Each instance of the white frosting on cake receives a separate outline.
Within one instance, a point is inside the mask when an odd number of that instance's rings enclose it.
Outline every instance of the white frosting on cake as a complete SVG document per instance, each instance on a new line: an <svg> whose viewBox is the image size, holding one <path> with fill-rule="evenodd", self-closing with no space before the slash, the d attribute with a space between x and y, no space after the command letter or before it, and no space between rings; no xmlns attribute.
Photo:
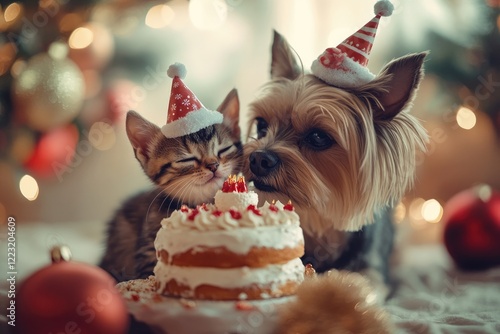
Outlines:
<svg viewBox="0 0 500 334"><path fill-rule="evenodd" d="M295 211L284 210L284 205L279 201L275 203L277 210L274 211L270 209L270 204L266 202L256 213L252 210L247 210L248 205L243 209L234 209L237 213L241 214L241 218L234 218L230 212L231 208L226 211L220 209L218 206L210 205L196 209L177 210L172 213L170 217L163 219L161 223L162 227L168 230L196 230L200 231L221 230L232 230L244 227L251 227L285 225L296 226L300 225L299 217ZM193 212L194 210L198 211L194 216ZM237 193L226 193L232 195Z"/></svg>
<svg viewBox="0 0 500 334"><path fill-rule="evenodd" d="M237 192L222 192L220 189L215 196L215 204L218 209L222 211L227 211L233 208L240 210L244 210L250 205L257 206L258 202L258 194L252 191L239 193Z"/></svg>
<svg viewBox="0 0 500 334"><path fill-rule="evenodd" d="M227 230L204 231L192 230L187 231L183 230L169 230L165 228L161 228L158 232L154 245L156 250L167 249L170 256L188 251L190 249L200 249L210 247L223 247L232 252L238 254L245 254L249 252L252 247L261 247L279 249L290 248L294 248L304 243L303 238L303 230L298 226L282 225L276 226L265 226L257 228L246 228Z"/></svg>
<svg viewBox="0 0 500 334"><path fill-rule="evenodd" d="M164 289L166 283L172 279L176 280L178 284L184 285L190 288L185 297L192 297L193 291L196 287L205 284L218 287L229 288L240 288L255 285L259 287L268 287L270 283L280 285L282 285L290 281L295 282L302 282L304 277L304 266L298 257L286 263L270 265L260 268L253 268L245 267L225 269L215 268L184 267L161 264L157 265L154 270L156 279L161 282L160 291Z"/></svg>

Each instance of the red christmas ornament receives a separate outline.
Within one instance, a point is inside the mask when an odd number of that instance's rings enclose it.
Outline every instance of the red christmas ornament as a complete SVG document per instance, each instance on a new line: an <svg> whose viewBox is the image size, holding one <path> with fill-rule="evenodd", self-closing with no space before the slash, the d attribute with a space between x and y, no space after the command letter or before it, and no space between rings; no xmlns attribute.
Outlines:
<svg viewBox="0 0 500 334"><path fill-rule="evenodd" d="M104 271L97 267L81 263L67 261L70 255L67 247L61 246L51 250L53 264L41 269L29 277L21 284L16 299L16 333L29 334L50 333L54 334L67 333L92 334L123 334L127 332L128 326L128 314L125 304L115 286L116 282Z"/></svg>
<svg viewBox="0 0 500 334"><path fill-rule="evenodd" d="M444 233L444 243L450 255L458 266L463 269L476 270L489 268L500 264L500 193L487 186L481 186L476 188L460 192L449 200L444 209L444 215L443 220L445 224Z"/></svg>
<svg viewBox="0 0 500 334"><path fill-rule="evenodd" d="M73 159L78 141L79 134L75 125L69 124L42 135L42 137L38 140L33 153L29 159L25 163L25 167L35 175L41 177L45 177L57 176L62 168L73 168Z"/></svg>

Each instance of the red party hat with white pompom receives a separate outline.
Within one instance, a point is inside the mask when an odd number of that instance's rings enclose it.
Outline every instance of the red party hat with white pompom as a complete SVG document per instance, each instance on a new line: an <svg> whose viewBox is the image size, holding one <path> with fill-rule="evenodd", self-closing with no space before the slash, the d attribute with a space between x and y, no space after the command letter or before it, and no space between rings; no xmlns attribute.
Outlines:
<svg viewBox="0 0 500 334"><path fill-rule="evenodd" d="M222 123L223 119L222 113L208 109L201 103L193 92L186 86L182 80L186 75L186 69L184 65L180 63L175 63L169 67L167 73L169 77L173 78L168 110L167 123L161 129L162 133L168 138L174 138L194 133L209 126Z"/></svg>
<svg viewBox="0 0 500 334"><path fill-rule="evenodd" d="M391 16L394 6L387 0L379 0L374 7L375 17L356 32L334 48L327 48L317 59L313 61L311 68L313 74L330 85L346 88L352 88L360 86L369 82L374 79L375 75L366 67L368 63L370 53L377 30L380 18L383 16Z"/></svg>

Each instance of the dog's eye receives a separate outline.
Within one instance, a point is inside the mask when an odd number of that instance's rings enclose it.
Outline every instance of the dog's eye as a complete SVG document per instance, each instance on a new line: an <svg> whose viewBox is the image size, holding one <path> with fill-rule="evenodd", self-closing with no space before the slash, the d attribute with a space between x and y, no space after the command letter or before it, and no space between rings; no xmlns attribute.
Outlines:
<svg viewBox="0 0 500 334"><path fill-rule="evenodd" d="M259 117L254 121L256 121L257 133L257 138L259 139L266 136L267 134L268 125L266 121L263 118Z"/></svg>
<svg viewBox="0 0 500 334"><path fill-rule="evenodd" d="M318 129L315 129L310 132L309 132L305 138L305 142L311 149L321 151L319 150L324 150L329 148L333 145L334 141L327 133L323 131Z"/></svg>

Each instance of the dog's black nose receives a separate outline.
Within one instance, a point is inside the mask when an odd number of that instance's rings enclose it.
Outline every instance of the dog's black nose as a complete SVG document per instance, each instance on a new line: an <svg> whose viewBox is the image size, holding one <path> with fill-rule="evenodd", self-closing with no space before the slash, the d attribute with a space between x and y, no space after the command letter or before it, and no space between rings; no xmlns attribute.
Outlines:
<svg viewBox="0 0 500 334"><path fill-rule="evenodd" d="M253 173L258 176L266 176L275 168L279 165L280 160L278 156L274 152L265 150L256 150L250 154L249 159L250 164L250 168Z"/></svg>

